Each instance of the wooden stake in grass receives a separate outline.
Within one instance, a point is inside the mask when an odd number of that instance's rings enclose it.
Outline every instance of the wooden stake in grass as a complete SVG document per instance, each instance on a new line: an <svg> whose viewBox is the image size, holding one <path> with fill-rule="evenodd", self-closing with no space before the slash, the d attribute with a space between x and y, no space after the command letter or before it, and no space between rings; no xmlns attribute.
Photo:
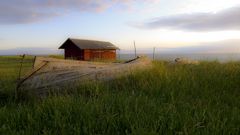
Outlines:
<svg viewBox="0 0 240 135"><path fill-rule="evenodd" d="M25 57L25 53L24 55L23 53L22 58L20 65L19 73L18 80L20 80L21 74L23 63Z"/></svg>
<svg viewBox="0 0 240 135"><path fill-rule="evenodd" d="M120 60L121 59L120 52L120 48L118 51L118 59Z"/></svg>
<svg viewBox="0 0 240 135"><path fill-rule="evenodd" d="M156 47L153 47L153 61L155 58L155 53Z"/></svg>
<svg viewBox="0 0 240 135"><path fill-rule="evenodd" d="M32 67L32 69L34 69L34 65L36 60L36 56L34 56Z"/></svg>
<svg viewBox="0 0 240 135"><path fill-rule="evenodd" d="M136 51L136 47L135 42L134 40L134 44L135 54L135 59L137 56Z"/></svg>
<svg viewBox="0 0 240 135"><path fill-rule="evenodd" d="M21 73L24 59L25 58L25 54L24 54L20 57L22 57L20 64L20 67L18 77L18 82L20 82L21 77L20 79L21 76ZM18 83L16 87L15 94L15 98L19 97L18 96L18 91L19 85L18 84L20 83Z"/></svg>

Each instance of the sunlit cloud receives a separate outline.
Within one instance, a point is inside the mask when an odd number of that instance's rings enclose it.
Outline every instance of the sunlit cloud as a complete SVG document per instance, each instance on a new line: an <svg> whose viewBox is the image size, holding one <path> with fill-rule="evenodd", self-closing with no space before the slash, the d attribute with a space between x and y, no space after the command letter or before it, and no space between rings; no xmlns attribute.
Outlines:
<svg viewBox="0 0 240 135"><path fill-rule="evenodd" d="M57 16L61 16L71 12L102 12L116 5L122 5L122 7L127 7L135 4L132 3L141 2L145 2L149 3L159 1L157 0L137 0L139 1L133 0L20 0L3 0L5 1L1 1L0 8L0 24L9 24L28 23L41 21L43 20L50 19Z"/></svg>
<svg viewBox="0 0 240 135"><path fill-rule="evenodd" d="M187 47L183 47L172 49L174 50L183 53L238 53L240 52L240 48L239 43L240 45L240 40L238 39L227 39L229 40L225 40L213 42L204 42L198 43L194 45Z"/></svg>
<svg viewBox="0 0 240 135"><path fill-rule="evenodd" d="M235 30L240 30L240 6L236 7L234 7L227 9L214 13L201 13L183 14L161 17L152 19L148 21L141 23L136 23L130 25L140 28L153 29L172 29L176 30L193 31L214 31Z"/></svg>

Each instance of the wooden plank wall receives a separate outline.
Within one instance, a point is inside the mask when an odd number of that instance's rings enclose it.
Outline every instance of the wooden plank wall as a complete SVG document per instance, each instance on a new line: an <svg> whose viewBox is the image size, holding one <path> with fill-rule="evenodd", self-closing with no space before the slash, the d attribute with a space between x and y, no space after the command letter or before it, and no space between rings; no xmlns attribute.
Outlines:
<svg viewBox="0 0 240 135"><path fill-rule="evenodd" d="M84 60L88 60L101 59L112 60L116 59L116 50L99 50L95 49L93 50L84 50Z"/></svg>

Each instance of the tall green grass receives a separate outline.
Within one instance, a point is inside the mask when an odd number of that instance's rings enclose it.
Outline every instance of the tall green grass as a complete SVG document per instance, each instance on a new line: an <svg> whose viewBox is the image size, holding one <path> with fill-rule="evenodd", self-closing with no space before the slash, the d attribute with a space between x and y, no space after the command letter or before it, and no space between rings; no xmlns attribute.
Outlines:
<svg viewBox="0 0 240 135"><path fill-rule="evenodd" d="M41 101L35 100L20 101L15 99L14 94L20 59L15 57L7 58L0 57L0 90L1 94L0 123L0 134L50 134L116 134L131 134L136 135L149 134L153 135L158 134L234 134L240 134L240 62L232 62L221 64L217 62L203 62L199 65L170 65L166 62L162 61L157 61L153 62L153 68L143 72L137 71L134 74L108 82L100 83L90 83L65 90L72 92L67 94L58 96L53 95ZM26 70L31 67L31 59L24 64Z"/></svg>

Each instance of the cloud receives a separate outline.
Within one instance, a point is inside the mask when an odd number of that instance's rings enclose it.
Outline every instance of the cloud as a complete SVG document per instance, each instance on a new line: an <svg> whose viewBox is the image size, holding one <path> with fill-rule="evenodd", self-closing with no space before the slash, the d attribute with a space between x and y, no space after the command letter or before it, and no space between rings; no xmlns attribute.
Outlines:
<svg viewBox="0 0 240 135"><path fill-rule="evenodd" d="M240 51L240 40L238 39L231 39L227 40L211 42L206 42L195 44L194 46L186 47L175 48L174 52L175 51L176 51L184 53L239 53Z"/></svg>
<svg viewBox="0 0 240 135"><path fill-rule="evenodd" d="M99 12L104 11L113 6L118 5L127 6L131 5L135 2L137 2L137 0L2 0L0 6L0 24L10 24L29 23L36 22L44 20L53 18L54 17L61 16L70 12ZM144 2L152 2L157 0L148 0ZM142 1L143 2L145 0L138 0L138 2Z"/></svg>
<svg viewBox="0 0 240 135"><path fill-rule="evenodd" d="M138 24L134 24L132 25L139 28L154 29L162 29L160 28L169 29L181 30L190 31L212 31L233 30L240 30L240 6L236 7L234 7L227 9L214 13L202 13L182 14L176 15L163 17L155 18L145 22Z"/></svg>
<svg viewBox="0 0 240 135"><path fill-rule="evenodd" d="M102 10L107 7L108 3L109 5L111 3L107 2L102 1L102 2L91 0L86 1L84 0L67 0L69 1L63 0L20 0L22 1L16 0L6 0L2 2L1 1L0 10L0 23L4 24L27 23L36 22L48 19L65 14L67 12L75 10L79 12L96 12Z"/></svg>
<svg viewBox="0 0 240 135"><path fill-rule="evenodd" d="M216 41L210 42L194 43L190 46L186 46L171 48L157 47L156 50L156 54L222 54L226 53L235 54L239 54L240 52L240 39L227 39L229 40ZM152 54L153 52L153 48L138 48L137 51L138 54ZM134 52L134 50L124 50L124 49L119 52L122 54L133 54ZM150 56L151 58L151 55Z"/></svg>
<svg viewBox="0 0 240 135"><path fill-rule="evenodd" d="M3 55L20 55L24 54L31 55L42 55L57 54L63 54L63 51L61 50L59 50L55 48L43 48L37 47L39 48L18 48L3 50L0 49L0 56Z"/></svg>

